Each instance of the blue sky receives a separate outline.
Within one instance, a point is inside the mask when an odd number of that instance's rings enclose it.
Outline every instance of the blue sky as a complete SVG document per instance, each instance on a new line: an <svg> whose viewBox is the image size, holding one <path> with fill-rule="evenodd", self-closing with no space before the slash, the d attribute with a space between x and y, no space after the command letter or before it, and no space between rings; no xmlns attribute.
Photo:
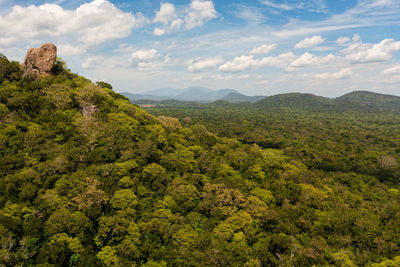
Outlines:
<svg viewBox="0 0 400 267"><path fill-rule="evenodd" d="M72 70L93 80L104 80L112 83L116 91L142 92L163 87L184 88L190 86L203 86L211 89L232 88L250 95L270 95L289 92L304 92L333 97L355 90L365 90L400 95L400 0L255 0L251 1L195 0L164 1L152 0L137 1L133 0L41 0L0 0L0 52L15 60L22 61L28 47L36 47L45 42L54 42L58 48L58 55L64 59Z"/></svg>

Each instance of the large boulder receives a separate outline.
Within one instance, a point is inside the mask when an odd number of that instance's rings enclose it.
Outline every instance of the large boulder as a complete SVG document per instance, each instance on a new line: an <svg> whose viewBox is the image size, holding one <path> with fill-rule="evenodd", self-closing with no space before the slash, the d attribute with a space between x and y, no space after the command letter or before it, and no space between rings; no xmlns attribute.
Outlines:
<svg viewBox="0 0 400 267"><path fill-rule="evenodd" d="M33 77L41 76L45 76L50 74L53 67L56 61L57 55L57 49L55 45L51 43L47 43L37 48L30 48L28 51L24 61L21 66L23 70L23 77L28 76L35 76Z"/></svg>

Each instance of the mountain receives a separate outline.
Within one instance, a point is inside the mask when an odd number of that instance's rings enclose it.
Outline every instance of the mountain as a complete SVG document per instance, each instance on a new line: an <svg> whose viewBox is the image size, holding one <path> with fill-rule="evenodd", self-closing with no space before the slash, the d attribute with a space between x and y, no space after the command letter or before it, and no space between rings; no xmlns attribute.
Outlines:
<svg viewBox="0 0 400 267"><path fill-rule="evenodd" d="M240 93L234 92L232 92L225 96L219 99L219 100L223 100L234 103L239 102L255 102L263 99L267 97L265 96L250 96L244 95Z"/></svg>
<svg viewBox="0 0 400 267"><path fill-rule="evenodd" d="M189 87L184 89L178 89L168 88L158 89L146 92L142 94L134 94L126 92L120 94L127 96L133 103L137 103L137 101L147 99L145 100L161 101L169 99L184 101L191 101L198 102L207 103L219 100L224 100L232 102L242 102L247 101L254 102L261 97L251 97L240 94L237 90L229 89L211 90L206 88L200 87Z"/></svg>
<svg viewBox="0 0 400 267"><path fill-rule="evenodd" d="M120 93L123 95L127 97L134 103L136 103L139 101L143 100L160 101L171 99L169 97L153 95L139 94L135 94L127 92L123 92L125 93Z"/></svg>
<svg viewBox="0 0 400 267"><path fill-rule="evenodd" d="M134 103L140 104L157 102L163 106L188 106L193 105L196 101L197 105L203 103L213 104L213 106L220 105L226 105L229 103L240 103L251 108L297 108L318 111L331 111L362 110L374 112L375 111L391 111L400 112L400 97L391 95L382 94L366 91L355 91L333 99L308 93L292 93L280 94L267 97L265 96L248 96L241 94L234 90L230 89L225 89L214 91L203 88L192 87L181 91L175 98L169 98L161 96L147 95L142 95L127 93L121 93L126 96Z"/></svg>
<svg viewBox="0 0 400 267"><path fill-rule="evenodd" d="M345 108L373 109L390 110L400 110L400 97L391 95L382 94L366 91L355 91L350 93L349 93L335 99L336 104L341 106Z"/></svg>
<svg viewBox="0 0 400 267"><path fill-rule="evenodd" d="M333 99L332 99L312 94L302 93L294 93L280 94L268 97L254 103L253 107L266 108L299 108L318 111L327 111L331 110L340 111L350 110L383 111L400 111L400 97L375 93L367 91L355 91Z"/></svg>
<svg viewBox="0 0 400 267"><path fill-rule="evenodd" d="M145 95L162 96L168 98L175 96L183 92L184 90L185 89L167 88L161 88L157 89L144 92L141 94Z"/></svg>
<svg viewBox="0 0 400 267"><path fill-rule="evenodd" d="M230 89L226 89L216 90L216 91L204 88L192 87L190 87L186 89L180 94L175 96L175 99L180 100L190 101L205 102L212 102L220 99L233 92L238 92L235 90Z"/></svg>
<svg viewBox="0 0 400 267"><path fill-rule="evenodd" d="M325 109L330 108L335 105L332 100L328 98L323 97L312 94L298 93L289 93L285 94L280 94L272 96L266 98L256 102L253 106L259 107L266 108L296 108L317 109Z"/></svg>

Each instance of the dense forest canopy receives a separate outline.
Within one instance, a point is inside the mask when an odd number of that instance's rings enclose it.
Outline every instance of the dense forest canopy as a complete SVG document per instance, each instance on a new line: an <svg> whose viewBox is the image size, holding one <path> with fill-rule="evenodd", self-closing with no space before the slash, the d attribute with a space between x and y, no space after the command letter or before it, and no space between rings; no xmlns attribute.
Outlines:
<svg viewBox="0 0 400 267"><path fill-rule="evenodd" d="M0 264L6 266L310 266L399 266L400 260L399 128L399 114L315 112L303 109L270 109L212 105L203 107L151 109L157 117L130 103L127 98L112 91L110 85L102 82L97 85L71 72L61 63L52 75L34 80L22 79L19 67L5 57L0 57Z"/></svg>

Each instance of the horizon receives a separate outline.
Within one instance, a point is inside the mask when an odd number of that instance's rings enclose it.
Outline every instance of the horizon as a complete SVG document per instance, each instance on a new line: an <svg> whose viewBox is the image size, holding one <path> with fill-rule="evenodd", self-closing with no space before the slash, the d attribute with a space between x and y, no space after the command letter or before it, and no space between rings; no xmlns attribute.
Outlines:
<svg viewBox="0 0 400 267"><path fill-rule="evenodd" d="M103 80L111 83L117 92L141 93L166 87L175 88L202 87L213 90L230 88L246 95L261 95L268 96L292 92L307 93L333 98L355 91L365 91L400 96L398 85L400 80L400 2L395 0L366 0L334 1L330 0L292 1L257 0L233 4L226 0L214 1L207 0L165 1L148 0L134 3L126 0L95 0L91 1L77 0L73 1L57 0L23 1L19 0L5 1L0 0L0 52L12 60L22 61L29 47L37 47L44 42L54 42L58 48L58 56L64 59L72 71L96 81Z"/></svg>
<svg viewBox="0 0 400 267"><path fill-rule="evenodd" d="M359 92L364 92L378 94L390 96L400 97L400 95L392 94L381 93L369 90L353 90L337 96L326 96L320 95L316 93L303 92L295 91L290 91L282 93L278 93L269 95L255 95L247 94L240 92L241 91L236 89L230 88L226 88L214 89L193 85L195 86L191 86L183 88L176 88L168 87L151 89L151 90L132 93L128 91L124 91L118 92L123 94L126 93L137 94L144 95L149 93L150 92L165 89L170 89L182 91L193 88L200 88L214 91L229 90L233 90L235 91L246 96L262 96L269 97L281 94L297 94L295 93L304 94L311 94L331 99L333 99L349 94ZM173 97L170 98L173 99Z"/></svg>

